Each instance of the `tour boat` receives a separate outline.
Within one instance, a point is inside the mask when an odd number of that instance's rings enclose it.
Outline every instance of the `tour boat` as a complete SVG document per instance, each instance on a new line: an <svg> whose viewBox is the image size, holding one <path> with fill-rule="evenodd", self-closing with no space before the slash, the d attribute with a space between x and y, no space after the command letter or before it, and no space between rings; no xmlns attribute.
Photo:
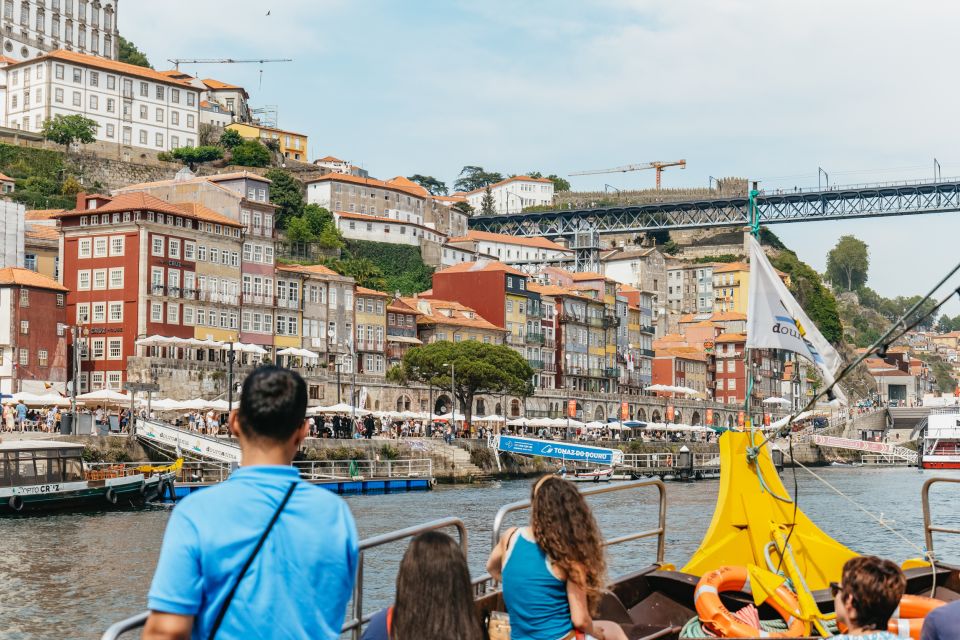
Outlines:
<svg viewBox="0 0 960 640"><path fill-rule="evenodd" d="M928 418L926 432L922 442L921 457L921 467L925 469L951 469L960 468L960 414L954 409L947 413L932 413Z"/></svg>
<svg viewBox="0 0 960 640"><path fill-rule="evenodd" d="M181 462L165 467L154 467L149 465L133 468L107 466L88 470L81 455L85 445L49 440L20 440L0 443L0 514L4 515L87 508L106 508L139 505L167 494L172 495L175 474Z"/></svg>
<svg viewBox="0 0 960 640"><path fill-rule="evenodd" d="M563 475L565 479L575 482L592 482L596 483L603 482L609 482L613 476L613 468L598 468L591 470L585 470L581 469L570 472Z"/></svg>

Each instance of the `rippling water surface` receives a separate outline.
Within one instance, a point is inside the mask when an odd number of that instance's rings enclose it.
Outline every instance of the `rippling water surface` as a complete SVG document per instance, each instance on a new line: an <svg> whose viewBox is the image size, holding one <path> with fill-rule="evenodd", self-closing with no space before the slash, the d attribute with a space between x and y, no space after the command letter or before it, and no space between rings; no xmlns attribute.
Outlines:
<svg viewBox="0 0 960 640"><path fill-rule="evenodd" d="M97 638L110 623L143 610L169 509L157 506L142 511L76 514L0 520L0 638ZM449 516L461 517L469 530L470 562L474 575L481 572L489 549L492 518L501 505L528 497L529 481L509 481L480 486L441 486L430 492L348 497L362 538ZM923 546L920 486L932 473L908 469L827 468L816 471L860 506L880 516L919 548ZM800 506L824 531L860 552L880 554L899 561L920 554L912 545L875 523L856 506L799 469ZM695 550L708 525L717 499L718 481L668 484L668 532L666 560L681 565ZM656 490L643 490L599 496L592 500L607 537L656 526ZM399 544L369 553L365 562L366 609L390 601L397 565L405 545ZM653 541L627 544L611 552L612 574L648 565L655 556ZM960 529L957 490L943 484L932 497L936 522ZM960 537L941 536L935 545L940 558L960 562ZM786 470L783 480L792 492L792 471ZM507 524L523 522L522 512Z"/></svg>

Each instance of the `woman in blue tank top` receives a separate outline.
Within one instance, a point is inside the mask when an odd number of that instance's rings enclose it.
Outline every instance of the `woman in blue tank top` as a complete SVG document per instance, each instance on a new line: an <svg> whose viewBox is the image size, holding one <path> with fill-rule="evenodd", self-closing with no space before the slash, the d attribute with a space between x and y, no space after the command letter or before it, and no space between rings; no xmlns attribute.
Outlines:
<svg viewBox="0 0 960 640"><path fill-rule="evenodd" d="M582 634L601 640L627 640L625 633L615 622L592 620L605 585L606 563L599 529L589 507L575 485L557 476L549 475L540 479L532 489L530 527L509 529L502 537L488 560L487 569L492 576L502 582L504 599L510 618L511 640L561 640Z"/></svg>

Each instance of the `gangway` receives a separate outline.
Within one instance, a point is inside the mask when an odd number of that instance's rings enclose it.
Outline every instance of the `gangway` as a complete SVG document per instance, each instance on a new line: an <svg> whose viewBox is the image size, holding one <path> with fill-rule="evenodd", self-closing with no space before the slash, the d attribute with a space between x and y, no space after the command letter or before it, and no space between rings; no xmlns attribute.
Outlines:
<svg viewBox="0 0 960 640"><path fill-rule="evenodd" d="M913 465L918 464L918 452L908 448L891 444L815 434L811 437L810 442L819 447L844 449L884 455L904 460Z"/></svg>
<svg viewBox="0 0 960 640"><path fill-rule="evenodd" d="M133 433L142 443L175 457L187 456L199 459L240 464L241 456L239 445L228 440L200 434L187 429L182 429L160 421L138 418Z"/></svg>

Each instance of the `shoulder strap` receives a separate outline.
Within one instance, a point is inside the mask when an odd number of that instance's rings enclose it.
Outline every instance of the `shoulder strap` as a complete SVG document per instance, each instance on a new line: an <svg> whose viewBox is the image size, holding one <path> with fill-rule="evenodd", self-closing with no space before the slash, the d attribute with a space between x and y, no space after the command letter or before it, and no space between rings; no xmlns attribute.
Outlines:
<svg viewBox="0 0 960 640"><path fill-rule="evenodd" d="M386 618L386 626L388 638L392 635L392 627L394 611L394 606L390 605L387 609Z"/></svg>
<svg viewBox="0 0 960 640"><path fill-rule="evenodd" d="M294 480L291 484L253 550L241 570L236 581L226 597L222 605L209 634L209 640L214 640L215 637L242 579L261 549L266 539L292 495L298 483Z"/></svg>

